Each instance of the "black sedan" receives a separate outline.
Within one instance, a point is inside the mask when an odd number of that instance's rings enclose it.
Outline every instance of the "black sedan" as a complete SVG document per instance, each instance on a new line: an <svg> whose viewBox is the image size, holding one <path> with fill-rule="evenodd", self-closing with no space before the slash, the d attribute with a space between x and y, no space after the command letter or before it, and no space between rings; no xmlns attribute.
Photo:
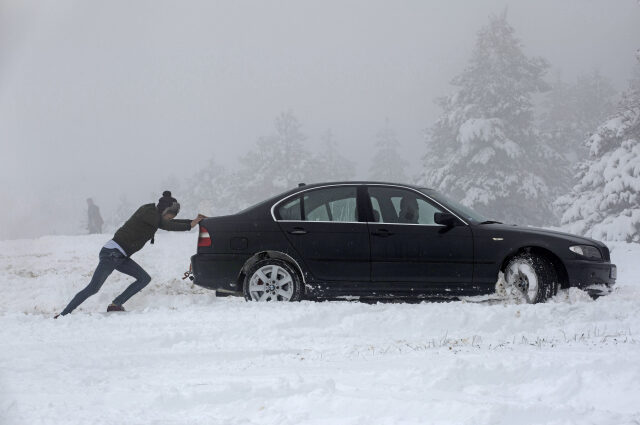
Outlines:
<svg viewBox="0 0 640 425"><path fill-rule="evenodd" d="M369 299L455 297L511 292L530 303L543 302L562 288L573 286L585 289L594 295L606 294L615 283L616 266L611 264L609 250L603 243L578 236L540 229L504 224L486 219L477 213L433 190L409 185L366 182L340 182L300 186L233 215L205 219L201 222L197 253L191 259L195 283L223 294L244 296L249 301L295 301L305 299L365 298Z"/></svg>

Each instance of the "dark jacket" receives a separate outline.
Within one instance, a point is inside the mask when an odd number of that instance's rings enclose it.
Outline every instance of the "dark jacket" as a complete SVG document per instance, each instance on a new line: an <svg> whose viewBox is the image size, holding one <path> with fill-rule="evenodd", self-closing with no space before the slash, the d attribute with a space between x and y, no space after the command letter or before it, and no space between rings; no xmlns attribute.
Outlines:
<svg viewBox="0 0 640 425"><path fill-rule="evenodd" d="M145 204L138 209L116 232L113 239L126 253L129 256L140 250L145 244L145 243L153 238L155 233L158 228L170 231L187 231L191 229L190 220L182 220L178 219L168 220L164 220L154 204Z"/></svg>

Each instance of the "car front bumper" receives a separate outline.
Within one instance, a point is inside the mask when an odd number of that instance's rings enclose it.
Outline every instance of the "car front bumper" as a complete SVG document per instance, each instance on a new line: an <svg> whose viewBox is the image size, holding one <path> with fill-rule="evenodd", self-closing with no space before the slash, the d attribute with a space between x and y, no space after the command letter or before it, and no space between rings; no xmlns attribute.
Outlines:
<svg viewBox="0 0 640 425"><path fill-rule="evenodd" d="M565 262L569 281L569 286L573 287L577 287L586 291L592 295L597 296L605 295L610 293L616 281L617 275L617 269L616 265L608 262L598 262L586 260L570 260Z"/></svg>

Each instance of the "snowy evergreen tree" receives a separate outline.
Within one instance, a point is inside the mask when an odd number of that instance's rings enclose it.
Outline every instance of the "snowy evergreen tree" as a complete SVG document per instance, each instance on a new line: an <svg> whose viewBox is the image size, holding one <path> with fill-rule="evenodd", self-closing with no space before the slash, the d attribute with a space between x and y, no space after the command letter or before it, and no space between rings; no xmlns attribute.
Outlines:
<svg viewBox="0 0 640 425"><path fill-rule="evenodd" d="M314 175L313 164L310 160L310 155L303 144L307 137L302 133L300 123L292 112L288 111L280 114L275 121L275 134L259 139L254 149L242 158L242 168L240 177L243 181L242 188L243 198L250 203L257 202L275 194L294 187Z"/></svg>
<svg viewBox="0 0 640 425"><path fill-rule="evenodd" d="M546 61L540 58L529 58L522 52L522 46L504 15L491 17L489 23L479 31L474 51L468 67L452 80L456 92L438 101L445 112L427 133L427 152L424 158L424 170L420 179L422 184L442 191L489 217L517 223L538 225L555 221L551 206L554 196L551 182L556 176L561 157L551 146L544 142L534 127L532 94L548 90L548 85L543 78L548 68Z"/></svg>
<svg viewBox="0 0 640 425"><path fill-rule="evenodd" d="M376 152L373 158L369 171L370 179L381 181L403 183L407 183L407 175L406 170L409 163L402 158L398 151L400 145L395 132L390 126L387 119L385 125L376 135Z"/></svg>
<svg viewBox="0 0 640 425"><path fill-rule="evenodd" d="M615 110L615 99L616 93L611 82L595 70L591 73L579 76L574 84L564 83L558 78L552 86L546 104L546 109L541 122L542 130L547 134L556 150L566 158L570 170L581 162L587 159L588 150L584 142L585 138L607 117ZM568 182L572 186L574 182Z"/></svg>
<svg viewBox="0 0 640 425"><path fill-rule="evenodd" d="M640 242L640 78L635 77L619 104L618 111L605 121L587 141L589 152L589 160L580 167L579 182L573 189L571 193L559 199L557 205L564 210L561 223L570 231L604 240L621 240Z"/></svg>
<svg viewBox="0 0 640 425"><path fill-rule="evenodd" d="M185 212L187 217L194 217L199 213L209 216L215 216L231 214L236 212L248 206L248 202L243 199L241 195L241 191L239 186L240 176L234 174L211 158L206 165L196 172L188 181L188 185L189 189L184 193L189 202L189 207Z"/></svg>
<svg viewBox="0 0 640 425"><path fill-rule="evenodd" d="M611 82L595 70L591 73L579 76L574 83L570 84L564 82L557 78L546 100L546 108L541 121L542 136L539 142L547 145L549 151L559 153L558 160L553 162L556 166L551 175L554 183L552 192L557 196L566 194L577 182L576 172L579 165L587 159L588 153L584 140L615 108L614 98L616 93ZM563 212L556 210L556 215L561 216Z"/></svg>
<svg viewBox="0 0 640 425"><path fill-rule="evenodd" d="M338 145L331 130L328 130L322 135L321 152L314 156L312 169L313 175L308 182L341 181L352 179L355 174L355 163L342 155L338 150Z"/></svg>

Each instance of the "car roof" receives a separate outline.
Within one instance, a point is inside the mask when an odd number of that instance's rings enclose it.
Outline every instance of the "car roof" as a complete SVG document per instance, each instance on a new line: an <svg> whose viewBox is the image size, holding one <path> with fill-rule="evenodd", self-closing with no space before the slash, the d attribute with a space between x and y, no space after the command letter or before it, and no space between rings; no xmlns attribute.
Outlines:
<svg viewBox="0 0 640 425"><path fill-rule="evenodd" d="M307 184L302 183L298 186L271 197L267 200L274 202L280 198L284 198L301 191L328 186L351 185L377 185L398 186L410 188L417 190L423 190L427 188L415 185L394 182L374 181L333 181L331 182L326 182Z"/></svg>
<svg viewBox="0 0 640 425"><path fill-rule="evenodd" d="M417 190L424 190L425 188L420 186L394 182L372 181L334 181L330 182L325 182L300 185L265 199L260 202L249 207L237 213L238 214L252 214L260 211L264 211L271 215L271 208L273 204L284 198L288 197L301 191L328 186L351 185L379 185L398 186L410 188Z"/></svg>
<svg viewBox="0 0 640 425"><path fill-rule="evenodd" d="M307 184L293 188L287 192L294 192L300 189L306 189L334 185L379 185L400 186L407 187L415 189L424 189L424 187L411 184L401 183L397 182L379 181L333 181L331 182L327 182Z"/></svg>

